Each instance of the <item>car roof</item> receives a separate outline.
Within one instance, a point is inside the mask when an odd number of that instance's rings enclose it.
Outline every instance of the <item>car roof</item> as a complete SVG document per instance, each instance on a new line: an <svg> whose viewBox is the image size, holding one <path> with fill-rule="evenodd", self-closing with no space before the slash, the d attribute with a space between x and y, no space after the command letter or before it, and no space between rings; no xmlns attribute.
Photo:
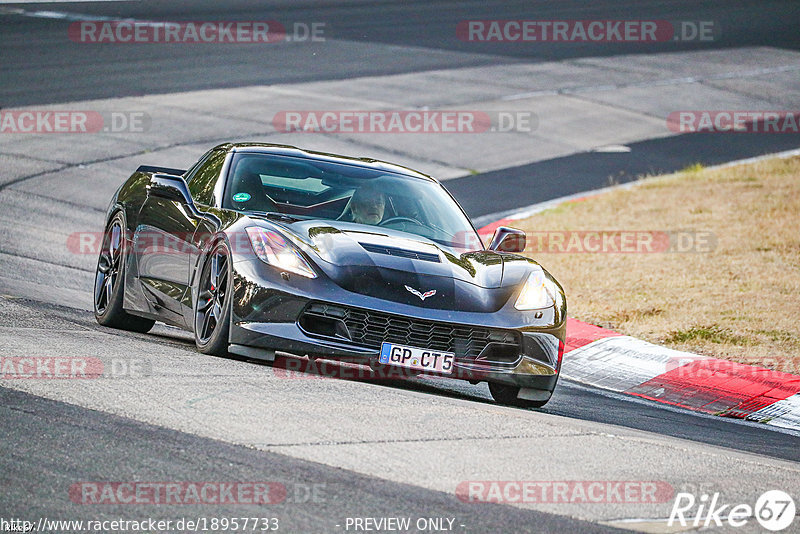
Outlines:
<svg viewBox="0 0 800 534"><path fill-rule="evenodd" d="M419 178L439 183L433 177L412 169L392 163L370 158L359 158L330 153L308 150L289 145L251 142L241 142L237 143L224 143L214 148L239 153L255 153L305 158L333 163L355 165L380 171L390 172Z"/></svg>

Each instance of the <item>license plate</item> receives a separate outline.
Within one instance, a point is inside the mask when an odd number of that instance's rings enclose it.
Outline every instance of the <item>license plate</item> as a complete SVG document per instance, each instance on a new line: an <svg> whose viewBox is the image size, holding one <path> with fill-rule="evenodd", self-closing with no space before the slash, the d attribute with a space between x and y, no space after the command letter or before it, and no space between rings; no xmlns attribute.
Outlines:
<svg viewBox="0 0 800 534"><path fill-rule="evenodd" d="M454 353L436 351L400 345L384 342L381 347L379 362L383 364L391 365L424 371L429 371L447 374L452 374L454 358Z"/></svg>

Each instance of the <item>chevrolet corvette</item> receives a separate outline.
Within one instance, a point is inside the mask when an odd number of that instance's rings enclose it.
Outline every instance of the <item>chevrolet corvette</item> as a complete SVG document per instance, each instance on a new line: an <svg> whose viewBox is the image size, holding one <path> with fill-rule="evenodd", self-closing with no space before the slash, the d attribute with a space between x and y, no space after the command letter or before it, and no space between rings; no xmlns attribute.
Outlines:
<svg viewBox="0 0 800 534"><path fill-rule="evenodd" d="M271 362L277 352L293 357L350 361L367 365L488 384L492 397L499 403L525 407L542 407L551 397L559 375L565 340L566 300L560 284L537 262L520 254L525 248L525 233L508 227L498 227L489 245L485 247L468 217L441 183L427 175L391 163L303 150L288 146L258 143L228 143L212 148L187 170L141 165L111 198L97 264L94 292L95 316L100 325L147 333L157 320L192 332L199 352L215 355L232 354Z"/></svg>

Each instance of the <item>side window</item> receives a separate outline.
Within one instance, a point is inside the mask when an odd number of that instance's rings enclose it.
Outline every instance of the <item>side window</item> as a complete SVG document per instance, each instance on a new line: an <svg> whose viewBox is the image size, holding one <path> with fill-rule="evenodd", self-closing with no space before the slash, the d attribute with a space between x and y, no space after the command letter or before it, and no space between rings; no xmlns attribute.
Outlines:
<svg viewBox="0 0 800 534"><path fill-rule="evenodd" d="M226 151L220 150L211 154L198 168L190 178L188 185L192 197L195 202L206 205L212 205L213 192L226 157Z"/></svg>
<svg viewBox="0 0 800 534"><path fill-rule="evenodd" d="M185 180L188 182L193 178L197 171L215 151L214 149L211 149L202 155L200 159L191 166L184 175Z"/></svg>

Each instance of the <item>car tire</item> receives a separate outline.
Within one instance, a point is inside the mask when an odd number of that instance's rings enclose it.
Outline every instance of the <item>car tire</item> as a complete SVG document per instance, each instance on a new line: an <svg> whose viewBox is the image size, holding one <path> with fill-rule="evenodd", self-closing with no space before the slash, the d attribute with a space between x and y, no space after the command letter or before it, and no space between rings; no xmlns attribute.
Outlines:
<svg viewBox="0 0 800 534"><path fill-rule="evenodd" d="M519 399L518 395L520 391L521 387L498 383L489 382L489 389L492 396L495 401L500 404L526 408L541 408L550 400L550 396L543 400L537 400Z"/></svg>
<svg viewBox="0 0 800 534"><path fill-rule="evenodd" d="M104 233L97 264L93 297L94 303L94 313L97 321L100 325L134 332L147 333L153 326L156 321L128 314L123 308L125 266L127 258L127 253L124 236L125 223L121 214L117 213L108 224Z"/></svg>
<svg viewBox="0 0 800 534"><path fill-rule="evenodd" d="M228 356L232 290L232 271L230 263L231 254L224 241L220 241L211 250L202 268L198 286L197 297L194 304L193 328L196 345L199 351L205 354L220 356Z"/></svg>

